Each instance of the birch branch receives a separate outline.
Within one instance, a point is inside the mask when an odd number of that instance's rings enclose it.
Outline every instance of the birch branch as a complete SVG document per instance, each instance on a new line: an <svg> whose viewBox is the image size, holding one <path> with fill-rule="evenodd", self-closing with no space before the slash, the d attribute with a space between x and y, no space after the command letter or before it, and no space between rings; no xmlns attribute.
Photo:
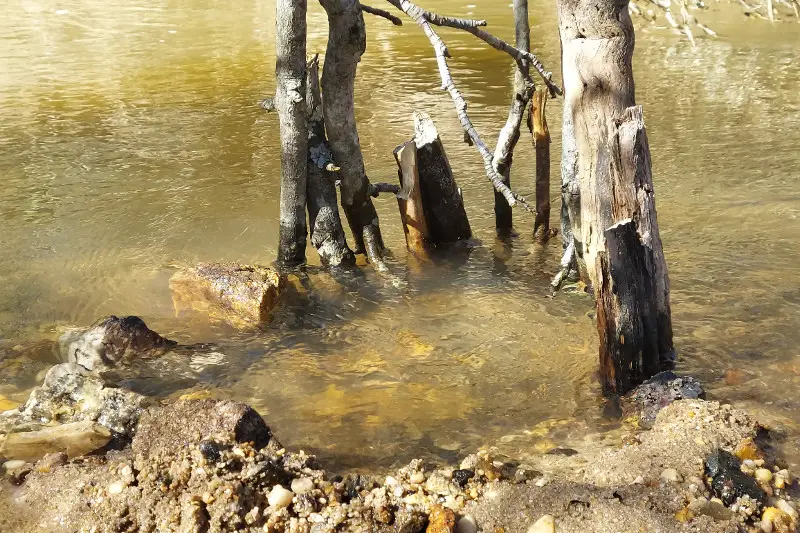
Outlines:
<svg viewBox="0 0 800 533"><path fill-rule="evenodd" d="M407 14L419 24L418 17L437 26L459 29L472 34L498 50L507 53L517 64L521 69L524 61L538 73L551 92L552 97L563 94L561 88L552 81L552 73L546 70L538 57L527 51L521 50L479 28L486 25L486 21L480 20L474 20L445 17L423 9L407 0L386 0L391 4ZM448 53L445 57L450 57Z"/></svg>
<svg viewBox="0 0 800 533"><path fill-rule="evenodd" d="M385 10L362 4L361 5L361 10L366 13L381 17L388 20L397 26L402 26L402 20Z"/></svg>
<svg viewBox="0 0 800 533"><path fill-rule="evenodd" d="M485 171L495 190L503 196L509 205L513 207L519 202L527 211L534 212L524 197L513 192L503 183L503 179L496 171L493 164L493 157L473 125L467 113L467 103L453 81L447 61L450 56L446 45L434 30L422 10L407 0L386 0L405 13L418 24L429 40L435 52L443 89L449 93L454 103L458 117L466 134L477 148L483 158Z"/></svg>

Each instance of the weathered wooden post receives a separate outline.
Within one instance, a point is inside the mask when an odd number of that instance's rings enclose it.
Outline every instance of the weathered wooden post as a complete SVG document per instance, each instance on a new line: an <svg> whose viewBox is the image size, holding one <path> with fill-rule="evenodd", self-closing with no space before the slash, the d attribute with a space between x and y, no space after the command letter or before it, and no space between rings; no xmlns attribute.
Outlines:
<svg viewBox="0 0 800 533"><path fill-rule="evenodd" d="M634 33L626 0L558 0L559 20L562 43L565 107L571 111L571 117L565 117L565 125L581 125L570 130L574 135L580 196L580 224L571 223L581 245L587 276L596 298L602 379L607 392L623 394L658 371L662 360L673 358L673 342L669 298L669 282L656 217L649 151L640 108L636 107L632 64Z"/></svg>
<svg viewBox="0 0 800 533"><path fill-rule="evenodd" d="M550 193L550 146L551 140L545 112L548 94L548 90L541 88L534 93L532 110L530 114L530 128L533 136L536 158L536 183L535 187L536 199L536 214L534 226L534 238L543 243L550 239L550 212L551 208Z"/></svg>
<svg viewBox="0 0 800 533"><path fill-rule="evenodd" d="M408 250L424 259L433 248L469 239L472 235L461 192L456 183L443 145L435 125L427 113L415 111L413 115L415 133L412 140L397 147L394 152L399 171L401 189L397 199L406 236Z"/></svg>

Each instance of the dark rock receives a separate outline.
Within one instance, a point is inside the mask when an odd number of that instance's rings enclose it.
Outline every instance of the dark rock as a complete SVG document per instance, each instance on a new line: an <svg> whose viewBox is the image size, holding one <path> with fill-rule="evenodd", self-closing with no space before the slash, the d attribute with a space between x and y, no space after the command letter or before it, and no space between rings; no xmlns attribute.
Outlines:
<svg viewBox="0 0 800 533"><path fill-rule="evenodd" d="M546 455L552 455L570 457L577 455L579 452L576 450L569 448L555 448L548 451Z"/></svg>
<svg viewBox="0 0 800 533"><path fill-rule="evenodd" d="M154 453L169 452L197 443L213 440L221 443L230 442L253 442L257 450L266 447L272 438L271 431L259 414L249 406L231 401L207 400L182 400L169 405L149 410L143 415L132 443L133 452L139 457L147 457Z"/></svg>
<svg viewBox="0 0 800 533"><path fill-rule="evenodd" d="M741 463L734 455L721 449L717 449L708 456L705 463L705 474L710 480L709 488L716 497L720 498L725 505L729 506L735 502L738 497L747 496L762 506L766 498L766 493L758 486L755 479L741 472Z"/></svg>
<svg viewBox="0 0 800 533"><path fill-rule="evenodd" d="M91 371L100 371L113 368L127 360L156 357L177 346L176 342L165 338L148 328L141 318L134 316L122 317L110 316L97 322L89 328L69 331L61 336L59 343L62 358L65 362L78 364Z"/></svg>
<svg viewBox="0 0 800 533"><path fill-rule="evenodd" d="M348 502L359 497L361 492L365 490L371 490L375 485L374 479L369 476L358 474L348 474L342 479L341 486L343 502L347 503Z"/></svg>
<svg viewBox="0 0 800 533"><path fill-rule="evenodd" d="M452 478L453 482L462 487L466 486L469 480L475 476L475 472L473 470L465 469L461 469L453 471Z"/></svg>
<svg viewBox="0 0 800 533"><path fill-rule="evenodd" d="M212 463L219 462L221 455L220 444L212 440L205 440L199 443L199 449L201 453L208 462Z"/></svg>
<svg viewBox="0 0 800 533"><path fill-rule="evenodd" d="M646 428L652 427L659 411L677 400L705 398L705 393L699 381L691 377L681 377L670 371L666 371L658 374L638 387L623 399L623 412L625 416L637 416L641 427Z"/></svg>
<svg viewBox="0 0 800 533"><path fill-rule="evenodd" d="M52 367L45 377L43 385L34 389L26 403L17 410L4 413L0 416L0 433L9 433L20 429L35 430L37 424L54 422L67 423L83 421L94 421L119 435L132 436L142 411L151 403L148 399L131 391L107 386L103 381L93 376L82 366L72 363L65 363Z"/></svg>
<svg viewBox="0 0 800 533"><path fill-rule="evenodd" d="M428 516L424 513L404 508L402 508L396 513L394 526L396 533L423 533L427 528L429 521Z"/></svg>
<svg viewBox="0 0 800 533"><path fill-rule="evenodd" d="M313 495L307 493L296 495L292 508L294 512L300 515L307 515L318 512L322 506Z"/></svg>

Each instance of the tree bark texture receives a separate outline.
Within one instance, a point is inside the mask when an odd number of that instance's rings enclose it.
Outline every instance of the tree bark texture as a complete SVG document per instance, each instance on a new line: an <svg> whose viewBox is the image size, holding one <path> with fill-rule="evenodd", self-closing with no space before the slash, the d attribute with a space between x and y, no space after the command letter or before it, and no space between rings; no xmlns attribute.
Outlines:
<svg viewBox="0 0 800 533"><path fill-rule="evenodd" d="M288 266L295 266L304 263L307 231L305 211L306 204L308 137L305 99L306 93L306 22L307 0L278 0L276 8L276 75L277 87L275 101L280 123L281 159L280 226L279 232L278 263Z"/></svg>
<svg viewBox="0 0 800 533"><path fill-rule="evenodd" d="M561 210L560 214L562 242L564 253L561 264L561 271L557 277L561 278L554 285L559 285L562 279L570 279L577 280L579 273L578 261L582 259L583 247L581 229L581 216L580 187L578 169L578 152L573 121L572 107L565 98L563 105L561 172Z"/></svg>
<svg viewBox="0 0 800 533"><path fill-rule="evenodd" d="M421 259L427 259L432 245L430 233L425 214L417 160L417 151L415 142L411 140L396 148L394 154L398 167L398 171L401 190L397 196L399 209L405 235L408 250Z"/></svg>
<svg viewBox="0 0 800 533"><path fill-rule="evenodd" d="M588 282L594 289L597 305L601 368L606 391L623 394L658 370L660 360L672 358L673 352L667 271L657 225L649 151L640 108L635 107L635 92L631 62L634 48L634 34L626 0L560 0L558 5L562 46L565 106L570 112L577 153L577 170L580 195L580 226L572 219L573 236L580 239Z"/></svg>
<svg viewBox="0 0 800 533"><path fill-rule="evenodd" d="M329 141L334 158L340 167L341 191L341 203L354 237L356 253L369 252L371 262L380 261L380 255L374 256L375 251L379 254L383 249L378 217L369 192L369 181L366 174L356 125L354 105L354 85L357 66L366 48L366 35L361 6L357 0L319 0L328 15L329 34L322 79L324 117ZM365 238L370 239L371 243L365 243Z"/></svg>
<svg viewBox="0 0 800 533"><path fill-rule="evenodd" d="M431 238L435 246L454 243L461 240L470 239L472 235L461 192L456 183L444 148L435 125L428 114L417 111L414 115L416 154L424 211Z"/></svg>
<svg viewBox="0 0 800 533"><path fill-rule="evenodd" d="M540 242L545 243L550 238L550 213L551 209L550 188L550 146L551 140L546 117L546 105L548 93L545 89L538 89L534 95L531 116L531 127L536 157L536 214L534 226L534 237Z"/></svg>
<svg viewBox="0 0 800 533"><path fill-rule="evenodd" d="M510 176L513 159L513 153L520 136L520 129L524 115L530 103L532 92L532 86L527 83L526 78L529 78L529 68L526 60L519 64L515 63L515 72L511 106L507 121L500 133L494 155L493 162L495 170L502 178L504 184L509 187L511 183ZM528 0L514 0L513 7L515 26L516 48L525 52L530 52L530 28L528 14ZM503 195L495 190L495 208L496 229L499 236L509 236L513 231L513 219L512 208L508 203Z"/></svg>
<svg viewBox="0 0 800 533"><path fill-rule="evenodd" d="M307 64L307 85L306 102L308 117L308 170L307 199L311 242L318 252L323 265L334 266L351 265L355 263L355 257L347 244L339 213L333 169L339 168L334 163L326 137L322 101L319 83L319 59L315 57Z"/></svg>

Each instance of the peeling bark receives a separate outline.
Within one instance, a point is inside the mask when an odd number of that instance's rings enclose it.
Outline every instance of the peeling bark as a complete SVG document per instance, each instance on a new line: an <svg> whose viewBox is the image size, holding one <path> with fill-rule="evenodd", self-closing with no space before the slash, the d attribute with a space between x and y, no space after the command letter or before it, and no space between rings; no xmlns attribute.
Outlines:
<svg viewBox="0 0 800 533"><path fill-rule="evenodd" d="M403 226L408 250L421 259L427 259L432 245L430 233L424 211L420 181L418 170L416 143L412 140L399 146L393 151L398 167L399 180L401 185L401 190L397 197L401 220Z"/></svg>
<svg viewBox="0 0 800 533"><path fill-rule="evenodd" d="M335 164L326 137L321 95L319 84L319 66L318 57L314 57L308 64L306 101L308 116L308 173L307 198L311 243L318 251L322 264L335 267L355 264L355 257L347 244L338 209L337 196L332 169L339 170Z"/></svg>
<svg viewBox="0 0 800 533"><path fill-rule="evenodd" d="M277 87L275 101L280 123L281 159L280 223L278 253L278 263L287 266L296 266L304 263L307 231L305 211L307 180L307 154L308 150L306 104L306 22L307 0L278 0L276 7L276 73Z"/></svg>
<svg viewBox="0 0 800 533"><path fill-rule="evenodd" d="M356 125L354 103L354 85L357 66L366 48L366 35L361 6L357 0L319 0L328 15L329 29L328 43L322 78L324 116L330 145L334 158L340 166L341 192L341 203L354 237L356 253L369 252L370 261L379 260L384 247L380 231L378 217L370 195L369 181L366 174Z"/></svg>
<svg viewBox="0 0 800 533"><path fill-rule="evenodd" d="M660 361L673 358L673 341L669 303L669 283L656 218L649 149L640 108L636 107L632 63L634 36L627 0L560 0L558 5L563 57L565 101L565 156L571 155L567 144L570 124L574 130L580 200L580 226L573 216L568 199L565 203L575 238L580 240L588 283L593 287L596 298L602 378L607 391L623 394L658 371ZM571 187L571 162L564 158L565 189Z"/></svg>

